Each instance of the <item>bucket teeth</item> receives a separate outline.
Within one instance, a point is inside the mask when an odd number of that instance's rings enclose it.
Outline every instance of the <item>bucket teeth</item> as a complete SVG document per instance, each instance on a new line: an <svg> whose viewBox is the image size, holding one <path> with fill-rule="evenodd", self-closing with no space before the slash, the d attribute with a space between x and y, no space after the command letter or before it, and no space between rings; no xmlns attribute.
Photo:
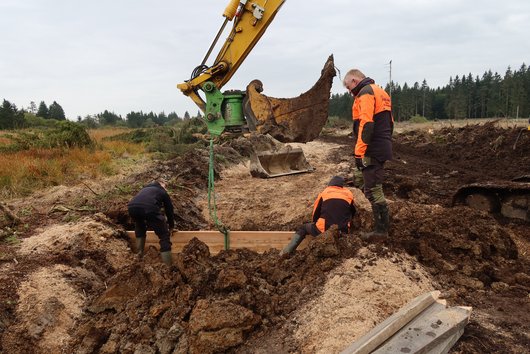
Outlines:
<svg viewBox="0 0 530 354"><path fill-rule="evenodd" d="M312 172L313 168L306 159L302 149L283 144L267 134L266 136L259 136L259 143L255 140L253 146L254 150L250 158L250 169L252 177L269 178L293 174ZM268 144L264 144L264 139L267 139Z"/></svg>

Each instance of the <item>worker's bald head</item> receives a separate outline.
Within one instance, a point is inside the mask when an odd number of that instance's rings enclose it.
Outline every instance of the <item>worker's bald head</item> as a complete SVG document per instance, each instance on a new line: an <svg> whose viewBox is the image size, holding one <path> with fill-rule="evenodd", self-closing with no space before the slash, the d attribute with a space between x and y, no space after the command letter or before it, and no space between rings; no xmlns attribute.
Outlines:
<svg viewBox="0 0 530 354"><path fill-rule="evenodd" d="M344 86L348 86L352 79L354 79L357 81L362 81L362 80L367 77L359 70L357 69L350 69L346 74L343 80L343 82Z"/></svg>

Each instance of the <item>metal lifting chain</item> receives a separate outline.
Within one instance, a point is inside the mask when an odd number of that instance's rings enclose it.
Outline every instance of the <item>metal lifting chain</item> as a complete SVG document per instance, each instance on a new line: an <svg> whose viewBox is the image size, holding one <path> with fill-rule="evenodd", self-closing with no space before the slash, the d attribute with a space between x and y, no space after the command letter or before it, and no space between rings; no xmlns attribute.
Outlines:
<svg viewBox="0 0 530 354"><path fill-rule="evenodd" d="M214 167L214 142L213 138L210 139L209 160L208 188L208 202L209 214L219 232L224 233L224 242L225 250L228 250L230 248L229 235L229 229L220 222L217 217L216 200L214 185L215 172Z"/></svg>

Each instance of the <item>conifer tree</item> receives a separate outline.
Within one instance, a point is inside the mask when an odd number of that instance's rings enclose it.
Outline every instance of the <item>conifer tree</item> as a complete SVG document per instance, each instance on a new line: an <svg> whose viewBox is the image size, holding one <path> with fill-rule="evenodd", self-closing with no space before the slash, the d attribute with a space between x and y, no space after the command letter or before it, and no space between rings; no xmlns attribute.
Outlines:
<svg viewBox="0 0 530 354"><path fill-rule="evenodd" d="M63 109L56 101L52 101L54 102L49 106L48 114L48 118L52 119L61 120L66 120L65 114Z"/></svg>
<svg viewBox="0 0 530 354"><path fill-rule="evenodd" d="M24 123L24 113L22 110L18 110L15 105L4 99L1 107L0 108L0 129L8 129L21 128Z"/></svg>
<svg viewBox="0 0 530 354"><path fill-rule="evenodd" d="M47 106L44 101L41 101L36 115L45 119L48 119L49 111Z"/></svg>

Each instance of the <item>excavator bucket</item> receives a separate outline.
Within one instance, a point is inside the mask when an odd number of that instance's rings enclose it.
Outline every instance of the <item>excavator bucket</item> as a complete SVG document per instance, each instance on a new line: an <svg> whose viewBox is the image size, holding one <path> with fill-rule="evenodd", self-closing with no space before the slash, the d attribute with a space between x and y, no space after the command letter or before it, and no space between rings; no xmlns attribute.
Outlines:
<svg viewBox="0 0 530 354"><path fill-rule="evenodd" d="M295 98L274 98L262 94L263 86L259 80L254 80L247 86L246 95L243 104L243 108L250 130L263 134L269 134L281 142L308 142L318 137L328 118L328 111L331 87L333 79L336 73L332 54L326 62L318 80L311 89Z"/></svg>
<svg viewBox="0 0 530 354"><path fill-rule="evenodd" d="M274 152L268 151L254 154L251 158L251 174L255 177L268 178L313 171L314 169L309 165L301 148L294 148L279 152Z"/></svg>
<svg viewBox="0 0 530 354"><path fill-rule="evenodd" d="M295 148L289 145L281 144L288 142L308 142L318 137L327 120L331 85L336 74L332 55L325 64L320 77L314 86L308 91L295 98L273 98L262 94L263 88L262 83L258 80L252 81L247 87L243 108L250 130L255 133L251 142L254 150L251 156L251 174L255 177L268 178L313 171L301 148Z"/></svg>
<svg viewBox="0 0 530 354"><path fill-rule="evenodd" d="M250 157L250 172L253 177L267 178L278 177L288 175L308 172L312 172L314 169L307 161L301 148L291 146L280 142L269 135L263 135L252 133L249 138L251 142L253 150Z"/></svg>

